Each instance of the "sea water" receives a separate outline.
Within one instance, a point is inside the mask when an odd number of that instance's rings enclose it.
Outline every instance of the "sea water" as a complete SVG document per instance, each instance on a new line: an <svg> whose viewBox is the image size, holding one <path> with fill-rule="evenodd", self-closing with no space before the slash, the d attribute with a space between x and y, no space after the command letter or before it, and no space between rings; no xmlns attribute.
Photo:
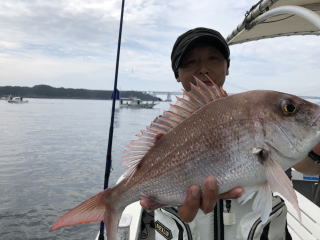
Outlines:
<svg viewBox="0 0 320 240"><path fill-rule="evenodd" d="M49 229L56 220L70 209L102 190L111 111L111 101L91 100L32 99L28 99L30 103L24 104L10 104L5 101L0 101L0 239L12 240L41 239L94 239L99 229L99 223L92 223L83 225L68 227L49 233ZM121 164L124 148L136 135L169 105L161 102L152 109L142 109L116 108L114 126L113 151L112 155L113 163L109 186L113 185L125 169Z"/></svg>

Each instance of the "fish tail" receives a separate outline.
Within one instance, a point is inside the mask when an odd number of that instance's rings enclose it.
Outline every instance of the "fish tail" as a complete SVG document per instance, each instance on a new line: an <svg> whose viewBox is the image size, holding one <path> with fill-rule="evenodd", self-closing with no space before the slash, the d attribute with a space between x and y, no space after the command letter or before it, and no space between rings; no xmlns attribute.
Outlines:
<svg viewBox="0 0 320 240"><path fill-rule="evenodd" d="M58 219L55 223L50 230L53 231L58 229L62 227L93 222L104 221L106 227L108 240L115 240L116 238L118 223L120 219L123 209L123 207L119 207L117 203L117 198L113 191L113 188L109 188L99 193L87 200L83 202Z"/></svg>

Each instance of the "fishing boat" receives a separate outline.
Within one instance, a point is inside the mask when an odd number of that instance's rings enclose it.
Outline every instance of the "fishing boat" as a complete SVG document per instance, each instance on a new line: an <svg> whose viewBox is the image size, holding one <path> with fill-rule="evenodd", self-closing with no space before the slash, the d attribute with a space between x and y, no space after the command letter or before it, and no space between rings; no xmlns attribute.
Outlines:
<svg viewBox="0 0 320 240"><path fill-rule="evenodd" d="M120 98L120 107L125 108L146 108L150 109L154 107L157 104L153 101L148 101L142 100L138 98Z"/></svg>
<svg viewBox="0 0 320 240"><path fill-rule="evenodd" d="M9 103L18 104L28 103L28 100L24 100L23 97L12 97L14 98L10 98L6 101Z"/></svg>
<svg viewBox="0 0 320 240"><path fill-rule="evenodd" d="M2 96L1 98L0 96L0 100L5 100L6 102L9 98L9 96Z"/></svg>
<svg viewBox="0 0 320 240"><path fill-rule="evenodd" d="M320 0L261 0L247 11L243 20L226 39L229 45L238 44L263 39L283 36L302 35L320 35ZM293 170L292 174L294 185L297 190L302 183L302 187L296 192L302 214L302 221L300 222L297 218L292 207L288 205L288 214L287 216L288 228L293 240L320 240L320 187L319 176L308 176L299 174ZM153 220L153 215L143 210L138 201L127 206L122 215L119 225L119 231L120 239L136 240L137 239L155 239L154 228L156 224ZM314 191L310 194L303 192L303 188L314 188ZM166 229L160 227L159 230L166 234ZM103 239L102 235L98 235L95 240ZM171 239L169 235L167 239Z"/></svg>

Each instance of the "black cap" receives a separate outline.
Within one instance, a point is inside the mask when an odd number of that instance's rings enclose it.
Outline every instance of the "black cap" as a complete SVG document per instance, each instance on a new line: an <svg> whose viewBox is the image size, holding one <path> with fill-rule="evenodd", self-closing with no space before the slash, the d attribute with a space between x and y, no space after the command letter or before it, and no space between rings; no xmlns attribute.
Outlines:
<svg viewBox="0 0 320 240"><path fill-rule="evenodd" d="M185 54L191 47L195 44L199 42L204 42L217 48L223 55L227 61L228 67L230 63L230 51L227 43L223 36L219 32L212 29L200 27L199 28L195 28L188 31L179 36L176 41L174 45L172 50L171 57L172 68L176 78L178 77L178 69Z"/></svg>

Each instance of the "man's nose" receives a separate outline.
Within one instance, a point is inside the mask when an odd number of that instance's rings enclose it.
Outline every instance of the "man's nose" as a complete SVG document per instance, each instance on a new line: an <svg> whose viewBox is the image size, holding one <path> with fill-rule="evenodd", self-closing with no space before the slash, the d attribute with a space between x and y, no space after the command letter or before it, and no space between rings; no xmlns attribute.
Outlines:
<svg viewBox="0 0 320 240"><path fill-rule="evenodd" d="M201 74L208 74L209 73L209 69L208 69L206 61L200 61L199 72Z"/></svg>

